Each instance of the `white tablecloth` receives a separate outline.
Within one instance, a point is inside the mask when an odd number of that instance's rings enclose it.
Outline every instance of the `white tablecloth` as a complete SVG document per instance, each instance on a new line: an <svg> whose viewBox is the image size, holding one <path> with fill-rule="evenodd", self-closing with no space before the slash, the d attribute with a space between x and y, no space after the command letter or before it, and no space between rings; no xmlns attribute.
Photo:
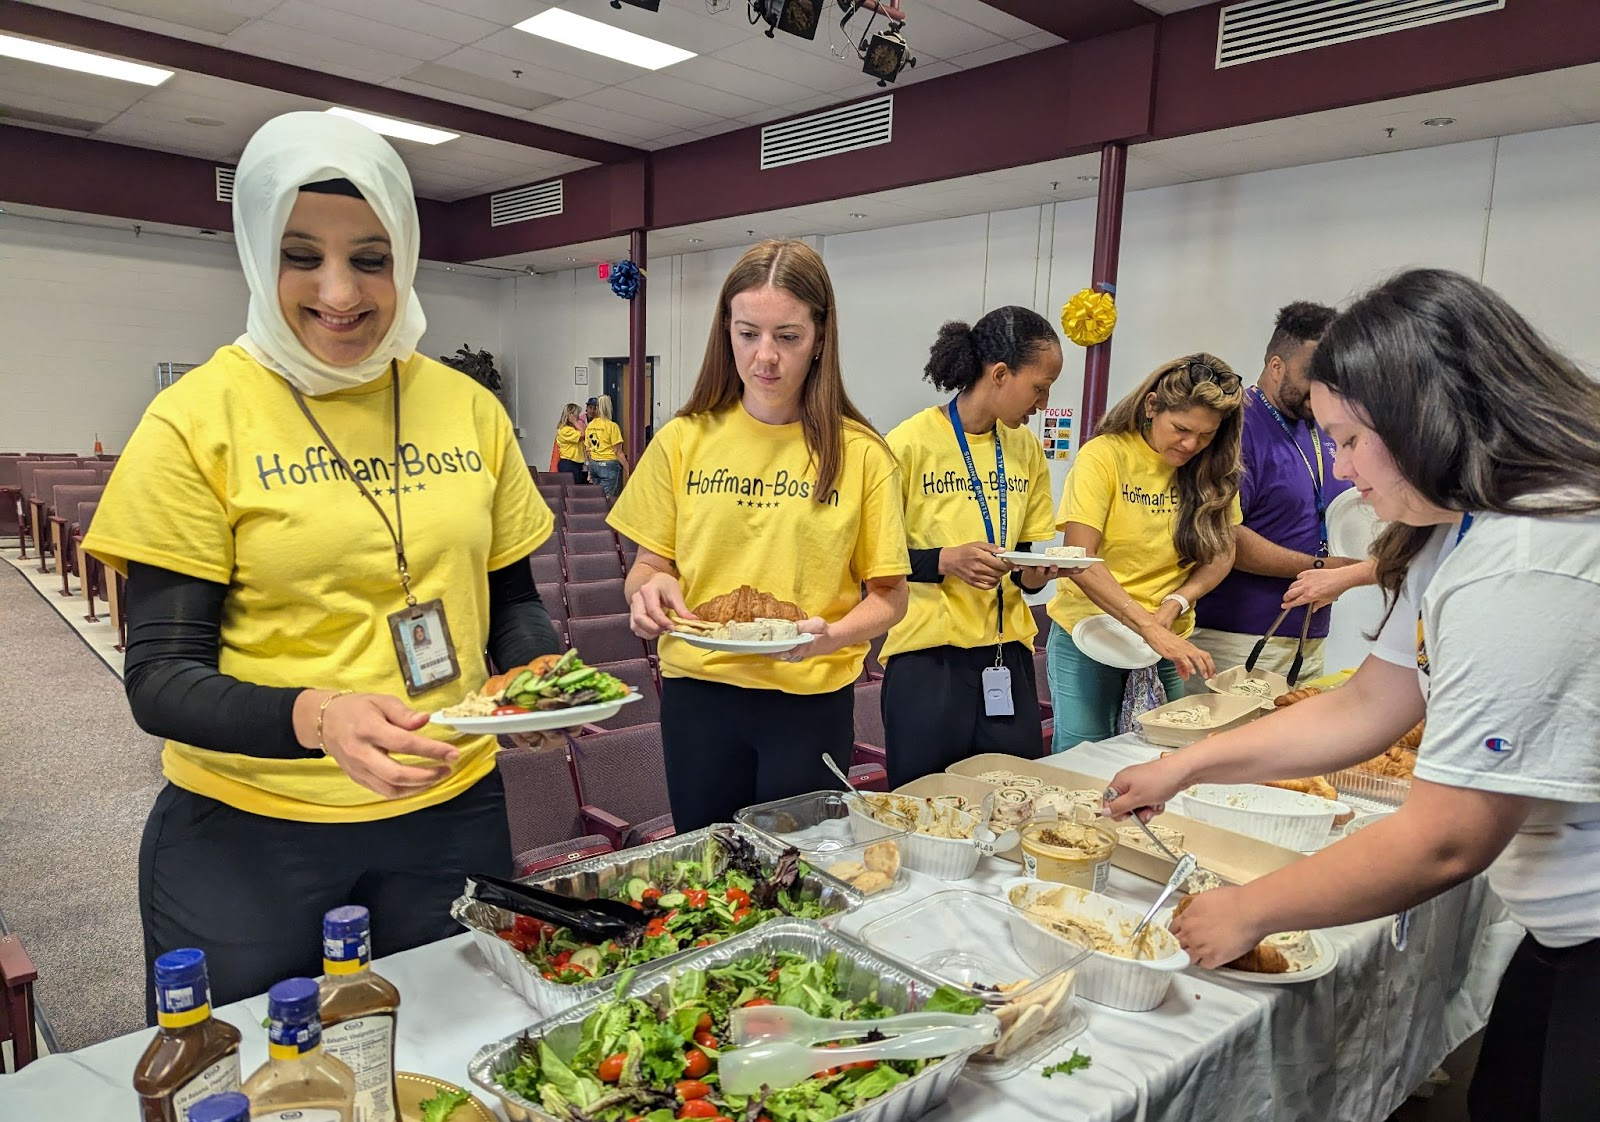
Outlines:
<svg viewBox="0 0 1600 1122"><path fill-rule="evenodd" d="M1327 930L1340 955L1335 972L1306 984L1271 986L1225 980L1195 969L1179 975L1163 1005L1147 1013L1128 1013L1080 1001L1089 1027L1039 1066L1079 1050L1094 1059L1091 1068L1045 1081L1033 1067L1000 1084L962 1080L948 1104L926 1116L930 1122L1029 1122L1041 1118L1103 1122L1273 1119L1313 1122L1381 1122L1443 1058L1484 1023L1496 985L1521 934L1480 877L1416 909L1407 952L1392 950L1385 920ZM538 1017L490 972L466 935L382 959L376 968L403 993L397 1051L398 1067L465 1084L467 1062L482 1045L527 1028ZM17 1074L0 1078L0 1120L7 1122L133 1122L138 1115L129 1077L153 1030L145 1030L71 1053L45 1057ZM842 925L845 932L949 886L991 892L1019 869L991 858L970 881L951 886L914 873L909 889L863 909ZM1076 771L1108 777L1127 763L1154 757L1152 750L1129 737L1083 747L1053 759ZM246 1075L265 1060L265 996L218 1009L216 1013L243 1031L242 1064ZM1148 906L1158 886L1114 869L1108 890L1113 896Z"/></svg>

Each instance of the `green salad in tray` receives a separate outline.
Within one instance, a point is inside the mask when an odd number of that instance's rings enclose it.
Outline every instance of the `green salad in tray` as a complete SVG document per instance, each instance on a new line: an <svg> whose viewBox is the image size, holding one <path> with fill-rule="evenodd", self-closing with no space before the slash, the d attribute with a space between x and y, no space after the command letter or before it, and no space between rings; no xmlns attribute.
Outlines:
<svg viewBox="0 0 1600 1122"><path fill-rule="evenodd" d="M827 1122L881 1096L937 1060L856 1063L823 1071L796 1086L755 1096L723 1095L718 1082L719 1044L735 1008L759 1003L795 1006L815 1016L849 1020L882 1018L896 1012L871 998L853 1002L840 992L836 953L817 963L790 952L767 952L712 969L684 971L648 996L610 1001L583 1020L580 1045L574 1055L562 1057L544 1039L525 1037L518 1044L516 1066L498 1076L501 1085L558 1118L581 1122L672 1122L677 1119L718 1119L731 1122ZM982 1002L941 987L925 1008L969 1013L981 1010Z"/></svg>
<svg viewBox="0 0 1600 1122"><path fill-rule="evenodd" d="M769 873L753 844L729 830L717 831L700 860L676 862L666 874L652 880L634 876L619 883L611 895L634 905L649 921L636 944L610 940L598 945L585 940L569 929L520 915L498 935L522 953L547 981L559 984L580 984L696 947L711 945L778 917L817 919L827 914L820 900L803 896L798 881L807 870L793 849L786 850Z"/></svg>

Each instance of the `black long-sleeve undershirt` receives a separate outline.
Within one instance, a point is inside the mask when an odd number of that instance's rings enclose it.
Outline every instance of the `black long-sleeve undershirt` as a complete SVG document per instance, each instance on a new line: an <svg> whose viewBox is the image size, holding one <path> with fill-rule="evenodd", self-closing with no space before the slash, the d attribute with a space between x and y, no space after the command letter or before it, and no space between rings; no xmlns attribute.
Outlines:
<svg viewBox="0 0 1600 1122"><path fill-rule="evenodd" d="M265 758L296 759L312 754L299 744L293 728L293 704L304 687L272 687L246 682L218 670L225 585L134 562L130 565L126 600L128 629L124 687L136 722L148 733L209 749ZM488 574L490 627L487 651L495 666L511 668L560 647L525 558Z"/></svg>
<svg viewBox="0 0 1600 1122"><path fill-rule="evenodd" d="M938 547L927 549L912 549L908 551L912 570L908 580L914 583L941 583L945 577L939 571L939 555L942 550ZM1033 594L1043 589L1028 589L1022 582L1022 570L1018 569L1010 573L1011 581L1026 593ZM1022 542L1016 545L1015 552L1032 552L1032 543Z"/></svg>

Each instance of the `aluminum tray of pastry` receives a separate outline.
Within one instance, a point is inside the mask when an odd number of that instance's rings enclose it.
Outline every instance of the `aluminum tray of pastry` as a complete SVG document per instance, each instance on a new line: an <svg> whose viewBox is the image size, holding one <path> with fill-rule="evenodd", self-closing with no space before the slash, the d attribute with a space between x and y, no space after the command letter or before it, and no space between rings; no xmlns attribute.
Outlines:
<svg viewBox="0 0 1600 1122"><path fill-rule="evenodd" d="M701 859L709 846L718 846L713 833L729 829L755 846L770 874L783 850L770 839L740 825L718 825L616 853L603 855L560 868L553 873L527 879L524 883L578 898L615 896L614 886L635 876L652 880L668 873L676 862ZM474 933L474 941L496 974L538 1011L549 1014L612 991L621 972L604 975L584 983L568 985L546 980L526 957L497 935L512 923L510 912L463 895L452 904L451 916ZM801 897L819 900L827 916L820 922L830 924L862 905L862 895L837 880L811 872L798 881ZM695 948L687 948L635 968L638 973L655 972L688 956Z"/></svg>
<svg viewBox="0 0 1600 1122"><path fill-rule="evenodd" d="M838 977L847 997L858 1000L871 996L897 1013L916 1011L939 988L937 980L886 958L868 948L808 921L779 920L720 944L681 956L666 970L636 976L627 984L626 997L644 997L669 991L672 977L685 971L722 967L756 953L790 951L820 962L830 954L837 954ZM482 1047L469 1064L468 1074L474 1084L499 1098L511 1122L572 1122L569 1118L554 1118L534 1102L505 1086L501 1077L516 1066L518 1050L526 1036L541 1039L560 1056L569 1060L579 1048L583 1020L616 997L607 989L519 1033ZM836 1116L831 1122L911 1122L944 1102L974 1050L966 1050L943 1058L859 1109Z"/></svg>

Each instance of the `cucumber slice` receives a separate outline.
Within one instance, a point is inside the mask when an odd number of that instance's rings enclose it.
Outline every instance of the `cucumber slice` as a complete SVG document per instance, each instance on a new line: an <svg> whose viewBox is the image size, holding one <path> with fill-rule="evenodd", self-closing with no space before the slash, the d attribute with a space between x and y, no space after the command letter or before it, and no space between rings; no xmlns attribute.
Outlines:
<svg viewBox="0 0 1600 1122"><path fill-rule="evenodd" d="M587 970L592 977L600 976L602 957L600 950L594 947L585 947L572 954L571 965L580 966Z"/></svg>
<svg viewBox="0 0 1600 1122"><path fill-rule="evenodd" d="M672 892L661 896L658 903L661 908L667 910L680 907L686 902L686 898L684 894L680 892Z"/></svg>
<svg viewBox="0 0 1600 1122"><path fill-rule="evenodd" d="M628 898L634 902L642 902L645 892L650 884L643 878L635 877L629 879L626 884L625 889Z"/></svg>

